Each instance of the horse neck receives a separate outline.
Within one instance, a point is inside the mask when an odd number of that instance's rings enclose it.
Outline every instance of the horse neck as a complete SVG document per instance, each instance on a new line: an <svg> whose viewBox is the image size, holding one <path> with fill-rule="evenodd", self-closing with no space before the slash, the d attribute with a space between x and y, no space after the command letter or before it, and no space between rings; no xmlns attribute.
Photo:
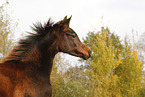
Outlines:
<svg viewBox="0 0 145 97"><path fill-rule="evenodd" d="M50 37L52 38L47 41L50 42L51 40L51 43L47 43L47 42L44 44L40 44L39 46L36 42L36 46L35 44L32 48L31 46L32 49L28 51L25 55L23 60L22 61L28 62L32 64L34 66L39 70L43 72L48 73L49 77L50 76L52 68L53 62L53 60L55 56L57 53L56 47L55 43L56 45L56 40L53 39L56 39L52 37L55 35L53 35Z"/></svg>
<svg viewBox="0 0 145 97"><path fill-rule="evenodd" d="M53 64L53 62L54 58L57 53L56 49L54 52L53 49L50 49L46 52L43 51L42 56L40 59L40 65L41 63L40 67L40 71L41 70L46 73L48 73L49 77L50 76Z"/></svg>

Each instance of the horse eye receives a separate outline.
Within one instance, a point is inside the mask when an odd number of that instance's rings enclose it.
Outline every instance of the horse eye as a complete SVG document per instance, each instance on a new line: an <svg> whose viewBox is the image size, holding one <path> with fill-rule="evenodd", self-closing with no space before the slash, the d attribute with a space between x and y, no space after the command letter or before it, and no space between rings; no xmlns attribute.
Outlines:
<svg viewBox="0 0 145 97"><path fill-rule="evenodd" d="M74 39L76 36L76 34L71 32L67 32L65 33L73 37Z"/></svg>
<svg viewBox="0 0 145 97"><path fill-rule="evenodd" d="M72 35L73 38L77 37L75 36L77 35Z"/></svg>

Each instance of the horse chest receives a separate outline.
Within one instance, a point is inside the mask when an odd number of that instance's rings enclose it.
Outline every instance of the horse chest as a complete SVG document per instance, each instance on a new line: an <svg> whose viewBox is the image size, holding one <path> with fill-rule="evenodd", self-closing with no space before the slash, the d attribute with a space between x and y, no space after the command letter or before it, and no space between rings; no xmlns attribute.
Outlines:
<svg viewBox="0 0 145 97"><path fill-rule="evenodd" d="M23 83L24 84L18 84L20 85L16 86L15 91L15 96L13 97L51 97L52 93L52 88L49 80L46 78L40 77L42 78L37 79L39 78L32 79L28 79L30 78L24 80Z"/></svg>

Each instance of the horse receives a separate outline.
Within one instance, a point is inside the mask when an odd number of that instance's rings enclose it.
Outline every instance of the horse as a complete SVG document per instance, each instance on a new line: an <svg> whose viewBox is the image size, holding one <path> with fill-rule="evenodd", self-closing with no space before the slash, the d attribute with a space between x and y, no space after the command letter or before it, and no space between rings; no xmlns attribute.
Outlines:
<svg viewBox="0 0 145 97"><path fill-rule="evenodd" d="M18 44L14 48L10 54L4 59L2 63L0 63L0 97L52 97L52 88L50 78L52 68L53 64L53 60L56 54L59 52L67 53L68 54L82 58L86 61L90 56L91 50L86 46L79 40L78 36L73 29L69 27L69 24L72 16L68 19L66 15L61 21L55 23L50 19L45 23L44 24L40 23L33 24L32 28L34 33L30 32L30 34L26 37L25 38L20 40Z"/></svg>

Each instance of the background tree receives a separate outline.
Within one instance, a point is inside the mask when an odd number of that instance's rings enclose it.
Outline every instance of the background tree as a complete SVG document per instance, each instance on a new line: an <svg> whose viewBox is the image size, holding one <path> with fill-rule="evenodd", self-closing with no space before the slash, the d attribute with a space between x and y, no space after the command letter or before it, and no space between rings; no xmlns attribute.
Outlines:
<svg viewBox="0 0 145 97"><path fill-rule="evenodd" d="M64 57L62 53L60 57L60 54L58 54L55 58L55 62L53 66L53 69L51 77L53 88L53 97L90 97L88 96L92 97L91 93L89 93L88 82L89 84L88 80L89 81L88 77L86 76L84 72L83 67L81 67L75 66L75 67L70 65L67 61L64 60Z"/></svg>
<svg viewBox="0 0 145 97"><path fill-rule="evenodd" d="M145 58L144 60L145 56L145 31L139 38L137 42L137 46L139 50L140 59L143 60L144 64L145 64ZM145 65L144 65L144 66L145 66Z"/></svg>
<svg viewBox="0 0 145 97"><path fill-rule="evenodd" d="M118 97L118 96L139 97L141 96L141 92L140 92L143 85L142 86L143 76L142 78L143 72L142 73L143 67L143 63L137 58L139 58L138 54L137 49L134 49L130 42L129 42L126 37L125 40L124 44L121 44L121 41L120 41L118 36L114 35L114 33L111 34L107 27L107 29L105 29L103 28L101 32L93 33L89 33L88 36L84 42L85 42L85 44L89 46L93 51L92 57L91 57L90 61L87 62L89 70L90 76L92 81L94 81L94 88L95 90L94 95L97 96L109 97L113 96Z"/></svg>
<svg viewBox="0 0 145 97"><path fill-rule="evenodd" d="M143 72L144 76L143 74L144 79L144 83L143 87L141 91L142 91L142 95L145 95L145 32L143 33L142 34L139 38L137 42L137 46L139 49L140 60L143 60L144 68L143 70L144 74Z"/></svg>
<svg viewBox="0 0 145 97"><path fill-rule="evenodd" d="M144 51L145 53L145 37L144 39L145 35L145 31L139 38L139 40L137 42L138 47Z"/></svg>
<svg viewBox="0 0 145 97"><path fill-rule="evenodd" d="M118 47L120 47L121 50L122 48L122 44L121 46L120 41L115 38L115 35L111 34L108 29L108 28L106 29L102 28L102 31L95 33L92 32L88 34L88 38L87 36L85 41L84 39L85 44L89 46L92 49L93 53L91 58L90 61L87 62L88 66L88 72L90 76L90 80L92 81L93 85L91 85L93 89L93 91L92 91L95 97L99 97L101 96L106 97L110 97L114 95L118 96L119 94L120 96L120 92L117 88L117 82L118 78L115 74L114 76L114 69L121 63L121 59L122 55L119 53L120 51ZM113 40L114 38L114 42ZM111 37L112 36L114 37ZM118 41L115 41L116 40Z"/></svg>
<svg viewBox="0 0 145 97"><path fill-rule="evenodd" d="M7 2L3 4L0 6L0 61L6 56L12 47L13 46L12 41L13 36L12 36L14 32L11 32L15 30L13 29L12 30L12 25L13 27L14 28L16 27L10 23L12 22L12 21L10 17L9 8L9 2Z"/></svg>

